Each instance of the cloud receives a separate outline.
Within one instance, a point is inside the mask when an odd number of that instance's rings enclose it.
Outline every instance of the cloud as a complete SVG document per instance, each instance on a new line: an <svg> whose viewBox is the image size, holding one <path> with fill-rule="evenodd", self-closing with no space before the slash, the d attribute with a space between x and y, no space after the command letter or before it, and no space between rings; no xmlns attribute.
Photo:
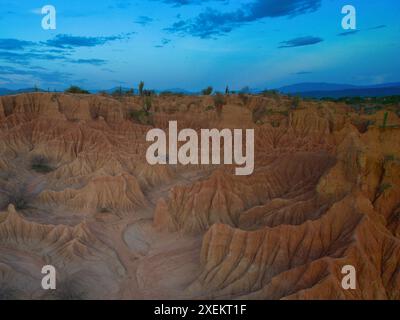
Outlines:
<svg viewBox="0 0 400 320"><path fill-rule="evenodd" d="M9 80L9 76L25 76L39 80L49 83L64 83L71 78L71 74L69 73L62 72L56 71L48 71L42 68L35 68L21 69L9 66L0 66L0 75L7 75Z"/></svg>
<svg viewBox="0 0 400 320"><path fill-rule="evenodd" d="M230 1L228 0L160 0L163 2L168 4L172 4L174 7L178 7L188 5L201 5L203 1L204 2L208 2L212 1L219 2L224 2L228 3ZM159 0L152 0L155 1L161 1Z"/></svg>
<svg viewBox="0 0 400 320"><path fill-rule="evenodd" d="M296 75L305 75L312 74L312 72L308 71L302 71L294 73Z"/></svg>
<svg viewBox="0 0 400 320"><path fill-rule="evenodd" d="M289 48L296 47L307 46L317 44L323 41L323 39L318 37L308 36L304 37L295 38L287 41L285 41L281 42L281 46L277 47L280 48Z"/></svg>
<svg viewBox="0 0 400 320"><path fill-rule="evenodd" d="M5 50L22 50L26 48L27 47L35 45L35 43L30 41L26 41L15 39L0 39L0 49Z"/></svg>
<svg viewBox="0 0 400 320"><path fill-rule="evenodd" d="M107 62L106 60L100 59L96 59L92 58L94 59L82 59L72 60L68 60L68 62L78 64L88 64L96 66L100 66L106 64Z"/></svg>
<svg viewBox="0 0 400 320"><path fill-rule="evenodd" d="M97 66L103 65L107 63L107 61L102 59L91 58L69 59L70 54L62 51L61 53L54 54L46 52L36 51L22 52L0 51L0 59L9 63L17 64L27 66L31 63L32 60L61 61L68 63L81 64L87 64Z"/></svg>
<svg viewBox="0 0 400 320"><path fill-rule="evenodd" d="M309 13L318 10L321 4L321 0L257 0L247 5L244 5L235 11L229 12L221 12L214 9L208 8L193 19L184 20L180 20L176 22L171 26L164 30L184 36L189 35L202 38L209 38L222 35L228 33L244 24L260 20L264 18L289 17L294 17L303 14ZM180 1L173 1L165 0L176 4L183 3Z"/></svg>
<svg viewBox="0 0 400 320"><path fill-rule="evenodd" d="M353 35L357 34L362 31L370 31L382 29L388 27L385 25L379 25L377 26L362 30L359 29L355 30L346 31L338 34L338 36L346 36Z"/></svg>
<svg viewBox="0 0 400 320"><path fill-rule="evenodd" d="M140 16L136 19L135 23L139 24L143 26L145 26L149 24L154 21L151 17L145 16Z"/></svg>
<svg viewBox="0 0 400 320"><path fill-rule="evenodd" d="M161 48L165 46L171 42L171 40L169 39L164 38L161 40L161 44L154 46L157 48Z"/></svg>
<svg viewBox="0 0 400 320"><path fill-rule="evenodd" d="M53 39L48 40L42 43L43 44L48 46L53 47L64 49L70 49L78 47L93 47L105 44L112 41L121 40L129 37L132 33L127 33L129 34L109 36L97 37L75 36L64 34L60 34L56 35Z"/></svg>
<svg viewBox="0 0 400 320"><path fill-rule="evenodd" d="M131 6L131 2L130 1L122 0L118 0L120 1L115 1L117 2L113 5L110 5L109 8L112 9L125 9Z"/></svg>
<svg viewBox="0 0 400 320"><path fill-rule="evenodd" d="M360 31L358 30L353 30L349 31L346 31L338 34L338 36L347 36L356 34Z"/></svg>
<svg viewBox="0 0 400 320"><path fill-rule="evenodd" d="M385 25L379 25L368 29L369 30L376 30L388 27Z"/></svg>
<svg viewBox="0 0 400 320"><path fill-rule="evenodd" d="M15 63L19 64L26 65L32 60L45 60L49 61L60 60L65 60L66 56L64 55L56 55L47 53L29 52L20 53L16 52L6 51L0 51L0 60L6 61L11 63Z"/></svg>

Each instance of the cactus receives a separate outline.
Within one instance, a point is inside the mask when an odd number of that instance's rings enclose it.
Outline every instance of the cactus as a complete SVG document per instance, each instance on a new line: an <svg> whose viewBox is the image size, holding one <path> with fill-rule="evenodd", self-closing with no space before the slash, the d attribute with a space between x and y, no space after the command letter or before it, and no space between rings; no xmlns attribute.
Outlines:
<svg viewBox="0 0 400 320"><path fill-rule="evenodd" d="M385 112L384 116L383 123L382 127L385 128L386 128L387 124L388 116L388 112Z"/></svg>
<svg viewBox="0 0 400 320"><path fill-rule="evenodd" d="M139 95L142 96L143 94L144 87L144 83L142 80L139 84L138 89L139 91Z"/></svg>

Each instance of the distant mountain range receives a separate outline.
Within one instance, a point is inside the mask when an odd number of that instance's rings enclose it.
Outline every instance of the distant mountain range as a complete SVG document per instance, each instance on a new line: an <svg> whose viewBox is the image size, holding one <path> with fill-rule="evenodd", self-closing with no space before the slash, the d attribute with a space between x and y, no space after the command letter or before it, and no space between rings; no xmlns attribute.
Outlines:
<svg viewBox="0 0 400 320"><path fill-rule="evenodd" d="M296 95L306 98L321 98L328 97L332 98L351 97L378 97L396 95L400 95L400 82L398 83L391 83L367 86L358 86L343 84L321 83L301 83L283 87L276 89L282 93Z"/></svg>
<svg viewBox="0 0 400 320"><path fill-rule="evenodd" d="M0 96L9 95L13 95L21 93L25 93L34 92L38 89L32 88L28 88L15 90L3 88L0 88ZM44 90L40 90L38 91L42 91Z"/></svg>
<svg viewBox="0 0 400 320"><path fill-rule="evenodd" d="M351 97L378 97L396 95L400 95L400 82L366 86L359 86L344 84L315 82L317 83L302 83L285 86L277 89L275 89L284 94L297 95L306 98L316 98L318 99L326 97L332 98ZM36 88L28 88L16 90L12 90L4 88L0 88L0 96L6 95L10 95L29 92L34 92ZM189 95L194 95L199 93L177 88L172 88L165 90L154 90L158 93L163 92L181 93ZM90 90L91 93L98 93L102 91L106 92L110 94L120 89L120 86L106 90ZM262 92L264 90L258 89L249 89L249 92L255 94ZM130 88L121 87L123 91L128 91ZM134 88L134 93L137 94L138 90Z"/></svg>

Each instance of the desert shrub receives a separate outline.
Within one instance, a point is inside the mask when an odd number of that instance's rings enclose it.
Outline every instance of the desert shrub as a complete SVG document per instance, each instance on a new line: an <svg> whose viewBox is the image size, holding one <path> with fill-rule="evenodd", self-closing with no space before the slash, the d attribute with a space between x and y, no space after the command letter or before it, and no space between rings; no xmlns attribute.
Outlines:
<svg viewBox="0 0 400 320"><path fill-rule="evenodd" d="M253 109L252 113L252 117L253 123L258 123L267 113L267 108L264 106L257 106L257 107Z"/></svg>
<svg viewBox="0 0 400 320"><path fill-rule="evenodd" d="M174 96L174 93L170 91L162 91L161 93L160 91L160 96L169 96L167 97L171 96Z"/></svg>
<svg viewBox="0 0 400 320"><path fill-rule="evenodd" d="M262 95L265 97L277 97L279 96L279 92L276 90L264 90L263 92L262 90Z"/></svg>
<svg viewBox="0 0 400 320"><path fill-rule="evenodd" d="M32 170L33 170L40 173L47 173L53 171L53 168L52 168L48 159L48 158L42 155L35 155L31 160L31 166Z"/></svg>
<svg viewBox="0 0 400 320"><path fill-rule="evenodd" d="M152 107L152 98L149 94L149 96L145 96L143 103L143 108L147 113Z"/></svg>
<svg viewBox="0 0 400 320"><path fill-rule="evenodd" d="M379 194L382 194L387 190L393 187L392 186L390 183L384 183L380 185L379 190L378 189Z"/></svg>
<svg viewBox="0 0 400 320"><path fill-rule="evenodd" d="M223 107L226 103L225 99L223 95L219 93L218 93L212 98L214 99L214 103L216 111L219 116L223 113L222 112Z"/></svg>
<svg viewBox="0 0 400 320"><path fill-rule="evenodd" d="M210 105L206 107L205 110L206 111L210 111L215 109L215 107L211 105Z"/></svg>
<svg viewBox="0 0 400 320"><path fill-rule="evenodd" d="M276 121L272 121L271 123L272 127L276 128L280 127L280 122L275 120Z"/></svg>
<svg viewBox="0 0 400 320"><path fill-rule="evenodd" d="M294 96L292 100L292 104L291 108L294 109L298 109L301 103L301 98L297 96L295 96L295 98Z"/></svg>
<svg viewBox="0 0 400 320"><path fill-rule="evenodd" d="M123 91L121 86L119 87L112 92L112 96L115 98L121 98L123 95Z"/></svg>
<svg viewBox="0 0 400 320"><path fill-rule="evenodd" d="M385 161L389 162L387 161L395 161L396 159L395 155L393 154L392 154L385 155L385 159L384 157Z"/></svg>
<svg viewBox="0 0 400 320"><path fill-rule="evenodd" d="M213 87L210 86L202 90L202 94L205 95L211 95L213 91Z"/></svg>
<svg viewBox="0 0 400 320"><path fill-rule="evenodd" d="M145 125L152 125L153 123L153 121L151 113L143 109L139 110L130 110L128 113L128 115L129 119L135 122Z"/></svg>
<svg viewBox="0 0 400 320"><path fill-rule="evenodd" d="M66 88L65 93L80 94L90 94L90 92L86 90L82 89L81 88L77 86L71 85L67 90Z"/></svg>

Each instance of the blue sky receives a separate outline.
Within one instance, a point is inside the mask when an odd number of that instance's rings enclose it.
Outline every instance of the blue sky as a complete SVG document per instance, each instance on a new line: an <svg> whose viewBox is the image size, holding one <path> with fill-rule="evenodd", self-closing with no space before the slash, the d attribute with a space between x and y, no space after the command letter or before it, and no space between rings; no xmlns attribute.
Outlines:
<svg viewBox="0 0 400 320"><path fill-rule="evenodd" d="M136 87L140 80L145 81L147 87L162 90L173 88L198 90L210 84L221 91L227 85L234 90L247 86L264 89L300 82L326 82L365 85L400 81L400 1L396 0L157 0L96 0L65 0L20 0L16 1L0 0L0 86L12 89L30 87L36 84L42 88L61 89L73 84L89 89L107 89L117 86ZM357 10L357 31L351 32L342 29L342 6L352 4ZM40 11L43 5L53 4L57 11L57 30L44 30L41 25L43 16Z"/></svg>

